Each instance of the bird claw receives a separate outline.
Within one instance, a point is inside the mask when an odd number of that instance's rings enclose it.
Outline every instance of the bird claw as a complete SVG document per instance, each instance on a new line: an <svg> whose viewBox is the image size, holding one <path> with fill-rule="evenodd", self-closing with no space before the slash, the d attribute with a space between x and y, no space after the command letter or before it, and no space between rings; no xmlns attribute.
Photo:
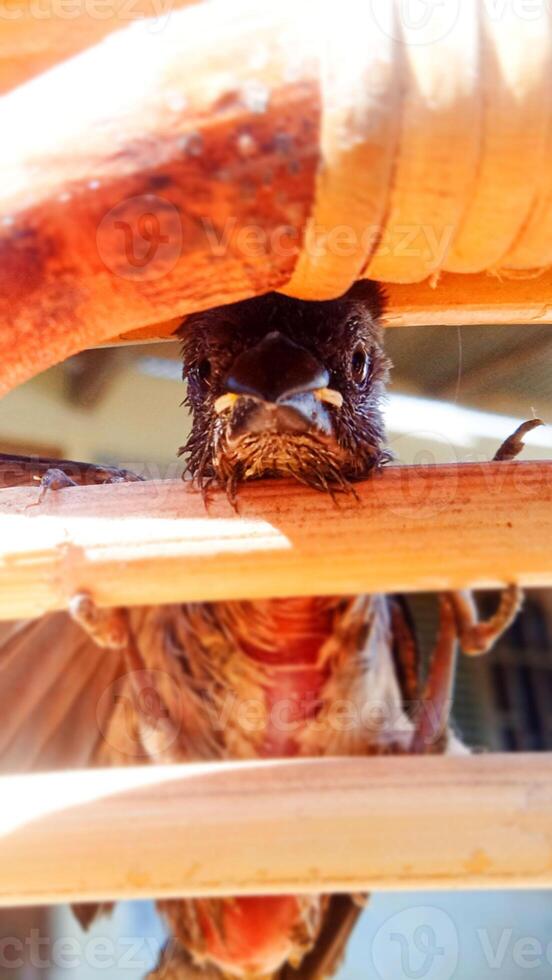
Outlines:
<svg viewBox="0 0 552 980"><path fill-rule="evenodd" d="M512 435L506 439L495 454L493 461L502 462L508 462L513 460L520 454L524 447L524 437L530 432L536 428L545 424L541 419L533 419L522 423Z"/></svg>
<svg viewBox="0 0 552 980"><path fill-rule="evenodd" d="M26 506L26 510L40 505L47 494L51 491L57 491L68 488L77 486L78 484L62 470L57 468L50 468L40 479L40 490L36 501Z"/></svg>
<svg viewBox="0 0 552 980"><path fill-rule="evenodd" d="M478 656L489 652L497 641L513 623L522 606L524 597L523 591L519 586L512 584L501 592L499 607L494 615L484 622L479 620L472 594L468 591L459 591L448 593L448 598L452 605L454 612L458 637L462 651L469 656Z"/></svg>
<svg viewBox="0 0 552 980"><path fill-rule="evenodd" d="M90 594L86 593L81 593L72 597L69 603L68 611L73 620L83 629L98 646L107 649L118 650L126 648L129 640L128 623L124 610L118 608L102 609L98 608Z"/></svg>

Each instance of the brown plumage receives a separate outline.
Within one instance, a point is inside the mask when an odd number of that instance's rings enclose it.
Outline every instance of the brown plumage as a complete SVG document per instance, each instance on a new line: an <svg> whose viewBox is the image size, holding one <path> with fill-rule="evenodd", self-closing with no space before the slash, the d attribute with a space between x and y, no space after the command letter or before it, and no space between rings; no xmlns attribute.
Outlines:
<svg viewBox="0 0 552 980"><path fill-rule="evenodd" d="M458 747L447 727L457 635L468 649L484 648L511 621L520 597L511 589L490 629L482 634L466 597L451 595L441 598L441 626L436 655L424 688L420 687L415 636L402 602L381 596L280 599L270 601L172 605L98 614L86 599L76 599L72 612L89 637L63 615L9 630L0 649L0 704L5 764L21 768L82 764L116 764L245 758L451 751ZM243 480L289 476L321 491L354 493L354 484L388 461L381 410L388 370L380 326L383 299L376 284L361 283L335 302L307 303L274 294L189 317L181 331L188 402L193 418L191 435L183 451L196 484L206 493L210 484L222 485L234 501ZM159 902L174 937L153 977L255 980L325 977L336 971L361 905L353 896L289 896ZM424 698L430 698L438 713L413 714Z"/></svg>
<svg viewBox="0 0 552 980"><path fill-rule="evenodd" d="M182 452L187 456L189 470L201 487L213 481L226 486L232 495L242 479L288 475L319 489L345 489L388 460L380 405L390 366L383 349L381 329L382 295L376 283L360 282L341 299L320 303L302 302L275 293L190 317L182 330L184 370L188 383L187 401L193 416L192 433ZM329 385L344 400L338 409L313 397L313 392L324 388L324 372ZM219 415L216 410L217 400L229 392L237 393L236 402ZM268 407L281 413L280 424L275 417L257 416Z"/></svg>

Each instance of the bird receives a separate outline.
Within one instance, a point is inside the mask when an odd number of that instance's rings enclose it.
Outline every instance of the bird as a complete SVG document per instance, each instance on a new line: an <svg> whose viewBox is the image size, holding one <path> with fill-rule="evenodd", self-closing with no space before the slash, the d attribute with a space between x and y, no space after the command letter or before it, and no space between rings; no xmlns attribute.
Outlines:
<svg viewBox="0 0 552 980"><path fill-rule="evenodd" d="M31 623L0 624L0 754L5 769L251 759L465 752L449 721L457 648L475 655L486 651L517 614L522 599L518 588L505 589L495 616L482 624L469 592L441 594L439 631L426 676L422 679L416 631L403 597L381 595L313 596L247 601L188 603L99 611L89 595L75 595L68 613L56 613ZM383 345L384 292L377 283L362 280L337 299L313 302L273 292L188 316L179 330L192 431L181 451L188 475L205 498L217 487L239 508L239 489L247 481L288 478L316 491L355 499L355 484L378 472L393 459L386 443L383 408L390 367ZM162 900L157 903L172 935L149 980L315 980L335 974L367 897L323 894ZM40 495L76 484L138 479L126 471L74 462L2 455L0 466L5 485L40 478ZM512 459L533 421L521 428L497 453L497 459ZM108 908L81 905L74 910L84 926Z"/></svg>

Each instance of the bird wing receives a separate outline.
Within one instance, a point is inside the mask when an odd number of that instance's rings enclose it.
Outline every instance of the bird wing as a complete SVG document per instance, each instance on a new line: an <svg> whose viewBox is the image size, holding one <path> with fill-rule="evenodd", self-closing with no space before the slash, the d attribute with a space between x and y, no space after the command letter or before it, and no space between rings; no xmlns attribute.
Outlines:
<svg viewBox="0 0 552 980"><path fill-rule="evenodd" d="M125 684L125 667L121 650L100 649L66 613L54 613L33 621L0 623L0 773L81 768L96 764L129 764L130 758L115 758L110 748L112 730L120 714L121 697L111 696ZM111 906L104 904L74 906L73 911L85 929L100 915L110 911Z"/></svg>
<svg viewBox="0 0 552 980"><path fill-rule="evenodd" d="M194 963L190 955L182 945L176 940L170 940L164 949L157 965L145 978L145 980L231 980L217 968L207 962L200 964Z"/></svg>
<svg viewBox="0 0 552 980"><path fill-rule="evenodd" d="M61 472L67 476L70 482L79 485L93 485L116 482L131 482L142 481L141 477L130 471L116 467L99 465L86 462L38 456L30 456L0 453L0 489L24 486L36 486L52 471Z"/></svg>
<svg viewBox="0 0 552 980"><path fill-rule="evenodd" d="M125 699L122 695L124 668L121 651L100 649L66 613L54 613L36 620L0 624L0 772L17 772L84 767L91 764L127 764L133 760L109 749L110 734L114 726L124 722L122 707ZM0 488L37 485L53 471L65 474L71 483L83 485L140 480L139 476L123 469L77 461L0 453ZM109 697L110 688L117 682L116 696Z"/></svg>
<svg viewBox="0 0 552 980"><path fill-rule="evenodd" d="M357 902L353 897L344 894L331 896L320 934L313 948L305 957L297 968L287 964L273 980L322 980L333 977L342 964L345 956L348 942L352 933L363 910L361 902Z"/></svg>
<svg viewBox="0 0 552 980"><path fill-rule="evenodd" d="M0 772L18 772L85 767L93 763L102 748L118 703L109 695L110 688L125 674L121 651L99 649L66 613L53 613L36 620L0 624Z"/></svg>

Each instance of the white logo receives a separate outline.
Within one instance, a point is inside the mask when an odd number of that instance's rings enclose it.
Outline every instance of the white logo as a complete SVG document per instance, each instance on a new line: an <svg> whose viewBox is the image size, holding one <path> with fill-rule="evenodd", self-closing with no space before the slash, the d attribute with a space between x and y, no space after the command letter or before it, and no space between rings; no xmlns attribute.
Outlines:
<svg viewBox="0 0 552 980"><path fill-rule="evenodd" d="M413 45L425 45L434 43L446 37L453 29L458 21L460 10L460 0L397 0L396 7L397 16L394 20L389 17L389 12L383 8L379 0L370 0L373 17L380 30L397 41Z"/></svg>
<svg viewBox="0 0 552 980"><path fill-rule="evenodd" d="M417 906L402 911L394 915L383 924L375 935L372 946L372 958L377 975L383 980L451 980L457 968L459 956L458 934L452 919L440 909L428 906Z"/></svg>
<svg viewBox="0 0 552 980"><path fill-rule="evenodd" d="M120 278L132 281L154 281L170 273L177 263L182 253L182 225L178 208L167 199L151 194L147 194L122 200L105 215L99 224L96 238L99 255L108 269Z"/></svg>
<svg viewBox="0 0 552 980"><path fill-rule="evenodd" d="M120 676L105 689L98 702L96 715L99 729L106 742L119 753L129 757L151 759L170 749L178 737L181 723L169 714L167 704L180 705L180 693L177 681L165 672L157 670L136 670ZM119 723L111 725L110 720L116 712Z"/></svg>

